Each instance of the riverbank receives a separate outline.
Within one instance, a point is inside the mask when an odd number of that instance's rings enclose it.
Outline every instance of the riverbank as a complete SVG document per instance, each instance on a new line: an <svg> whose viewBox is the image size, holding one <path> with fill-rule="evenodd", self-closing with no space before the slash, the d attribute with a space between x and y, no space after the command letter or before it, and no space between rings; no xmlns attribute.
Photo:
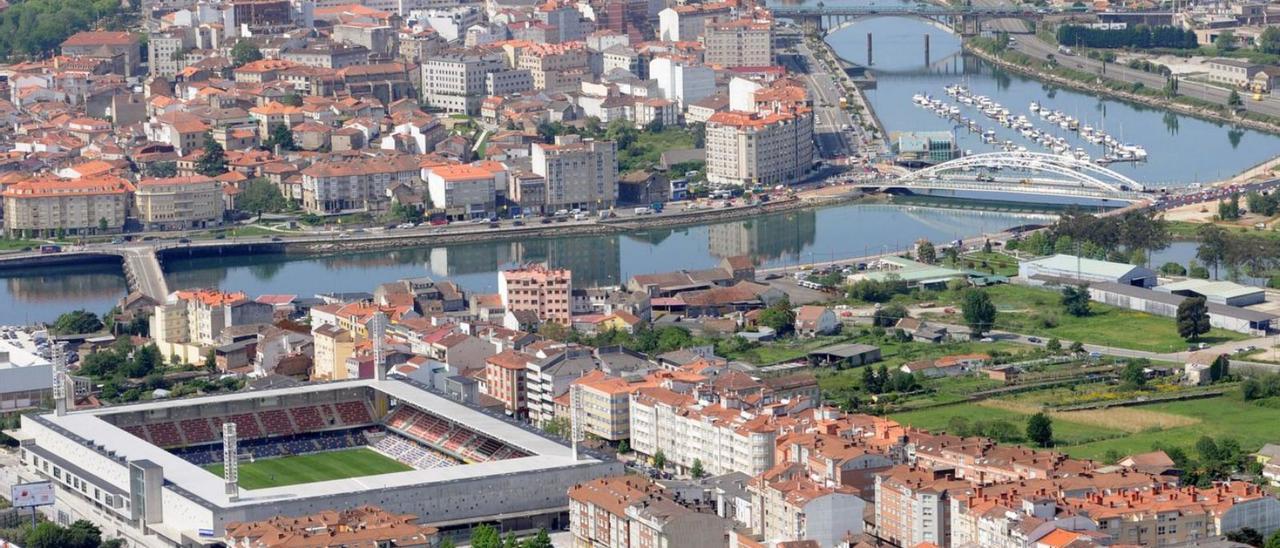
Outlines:
<svg viewBox="0 0 1280 548"><path fill-rule="evenodd" d="M971 39L962 41L962 48L967 52L1005 70L1078 91L1114 98L1210 121L1229 124L1280 136L1280 124L1244 117L1202 106L1189 105L1158 96L1121 89L1103 84L1085 82L1066 75L1066 69L1054 69L1047 67L1045 62L1040 61L1038 67L1030 62L1020 63L1007 58L1008 52L1003 55L991 52L979 46ZM1098 82L1103 81L1125 86L1130 84L1089 74ZM1039 61L1025 54L1017 53L1028 60Z"/></svg>
<svg viewBox="0 0 1280 548"><path fill-rule="evenodd" d="M674 212L638 217L608 219L589 222L569 222L489 229L480 228L440 233L385 233L380 235L326 240L291 241L286 238L282 243L285 254L325 254L350 251L371 251L409 247L449 245L534 239L605 235L645 230L720 223L797 210L831 206L858 200L864 194L854 189L844 193L803 195L788 199L732 208Z"/></svg>

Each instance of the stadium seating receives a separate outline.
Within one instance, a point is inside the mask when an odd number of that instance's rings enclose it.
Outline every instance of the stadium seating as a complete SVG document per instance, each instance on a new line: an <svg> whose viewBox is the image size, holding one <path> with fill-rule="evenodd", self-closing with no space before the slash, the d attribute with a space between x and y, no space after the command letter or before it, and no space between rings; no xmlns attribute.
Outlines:
<svg viewBox="0 0 1280 548"><path fill-rule="evenodd" d="M303 406L292 408L289 410L294 422L300 431L305 432L317 430L325 426L325 423L317 406Z"/></svg>
<svg viewBox="0 0 1280 548"><path fill-rule="evenodd" d="M243 413L227 417L225 420L236 423L237 434L238 438L247 439L262 437L262 431L259 425L256 414L252 413Z"/></svg>
<svg viewBox="0 0 1280 548"><path fill-rule="evenodd" d="M204 418L198 418L196 419L184 419L179 422L179 427L185 439L188 444L199 444L212 442L217 440L218 435L210 426L208 419Z"/></svg>
<svg viewBox="0 0 1280 548"><path fill-rule="evenodd" d="M147 424L146 429L153 444L162 447L170 447L183 445L183 440L176 425L172 422L167 421Z"/></svg>
<svg viewBox="0 0 1280 548"><path fill-rule="evenodd" d="M273 409L260 412L259 417L264 428L268 434L281 435L293 434L295 431L293 426L286 411L279 409Z"/></svg>
<svg viewBox="0 0 1280 548"><path fill-rule="evenodd" d="M139 425L130 425L119 427L123 430L141 439L149 441L149 438L143 426Z"/></svg>
<svg viewBox="0 0 1280 548"><path fill-rule="evenodd" d="M457 465L454 461L422 445L395 434L388 434L376 443L372 447L387 456L419 469L437 468Z"/></svg>
<svg viewBox="0 0 1280 548"><path fill-rule="evenodd" d="M368 405L364 402L356 401L348 401L335 404L340 420L345 424L351 426L367 424L373 421Z"/></svg>

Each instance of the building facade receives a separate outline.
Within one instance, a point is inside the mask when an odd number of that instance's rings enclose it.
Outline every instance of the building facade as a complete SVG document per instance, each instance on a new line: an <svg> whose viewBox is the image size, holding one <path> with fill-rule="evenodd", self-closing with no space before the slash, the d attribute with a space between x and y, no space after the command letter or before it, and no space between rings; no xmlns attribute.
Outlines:
<svg viewBox="0 0 1280 548"><path fill-rule="evenodd" d="M618 168L615 143L611 141L584 141L556 145L534 144L531 151L532 168L535 174L543 177L546 185L546 199L545 206L548 210L569 209L599 210L613 207L617 200L618 190Z"/></svg>
<svg viewBox="0 0 1280 548"><path fill-rule="evenodd" d="M147 178L139 181L135 195L135 206L138 220L149 229L166 230L209 227L222 222L225 204L222 183L211 178L197 175L193 176L162 178Z"/></svg>
<svg viewBox="0 0 1280 548"><path fill-rule="evenodd" d="M813 168L813 114L805 108L797 111L759 114L734 111L715 113L706 124L707 177L709 182L745 186L789 184L801 179Z"/></svg>

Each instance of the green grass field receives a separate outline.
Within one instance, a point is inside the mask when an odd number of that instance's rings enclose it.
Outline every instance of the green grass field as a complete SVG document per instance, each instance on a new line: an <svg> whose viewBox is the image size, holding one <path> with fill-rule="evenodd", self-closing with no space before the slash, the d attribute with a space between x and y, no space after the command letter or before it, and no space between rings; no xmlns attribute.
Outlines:
<svg viewBox="0 0 1280 548"><path fill-rule="evenodd" d="M1275 442L1275 424L1280 421L1280 408L1242 401L1238 391L1232 391L1225 395L1203 399L1106 409L1092 412L1076 412L1053 415L1053 426L1057 449L1077 458L1103 459L1110 450L1123 455L1149 451L1158 443L1168 447L1180 447L1193 452L1194 443L1203 435L1219 439L1236 439L1246 451L1255 451L1267 442ZM902 423L931 430L945 430L948 422L954 416L966 417L971 421L1007 420L1024 429L1028 413L1018 410L1020 402L1024 404L1036 394L1030 393L1008 402L969 403L894 414L890 417Z"/></svg>
<svg viewBox="0 0 1280 548"><path fill-rule="evenodd" d="M251 490L314 482L407 471L413 468L367 448L357 448L338 451L282 457L241 463L239 469L239 482L241 487ZM220 476L224 472L222 463L205 466L208 471Z"/></svg>

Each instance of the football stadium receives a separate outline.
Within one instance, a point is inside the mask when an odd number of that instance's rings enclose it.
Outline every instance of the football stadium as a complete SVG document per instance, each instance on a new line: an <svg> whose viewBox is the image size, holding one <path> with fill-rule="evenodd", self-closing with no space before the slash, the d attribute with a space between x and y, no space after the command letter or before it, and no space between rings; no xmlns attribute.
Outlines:
<svg viewBox="0 0 1280 548"><path fill-rule="evenodd" d="M55 482L58 516L95 521L107 536L119 535L145 546L195 546L220 544L226 523L306 514L367 504L419 516L419 522L450 530L496 520L516 529L559 528L567 525L567 489L575 483L623 471L620 463L581 453L528 427L452 399L412 381L368 379L77 411L24 416L16 437L21 442L22 480Z"/></svg>

